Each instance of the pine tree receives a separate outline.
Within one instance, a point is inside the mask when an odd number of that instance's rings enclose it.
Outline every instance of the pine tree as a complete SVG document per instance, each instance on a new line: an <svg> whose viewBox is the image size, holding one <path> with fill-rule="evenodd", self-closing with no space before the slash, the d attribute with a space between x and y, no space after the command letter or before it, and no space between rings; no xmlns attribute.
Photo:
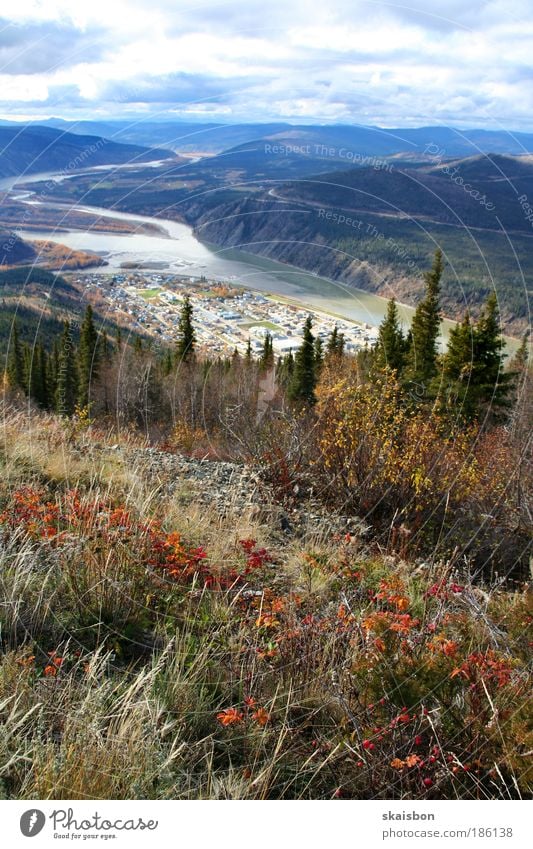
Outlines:
<svg viewBox="0 0 533 849"><path fill-rule="evenodd" d="M75 411L78 394L78 381L77 366L74 346L69 321L64 323L64 328L59 347L59 355L57 376L56 399L56 409L59 414L66 416L71 416Z"/></svg>
<svg viewBox="0 0 533 849"><path fill-rule="evenodd" d="M79 376L78 385L78 402L81 407L87 406L89 402L89 398L91 383L97 379L99 370L100 358L100 354L98 342L98 334L94 323L92 306L89 304L86 309L80 332L80 339L78 351L78 372Z"/></svg>
<svg viewBox="0 0 533 849"><path fill-rule="evenodd" d="M386 367L394 370L399 377L404 366L406 350L406 341L400 325L398 310L395 299L391 299L388 303L386 315L379 328L379 335L375 350L376 365L382 369Z"/></svg>
<svg viewBox="0 0 533 849"><path fill-rule="evenodd" d="M195 335L192 320L193 309L188 295L186 295L181 309L178 327L178 339L176 351L176 359L178 365L189 362L194 358L195 340Z"/></svg>
<svg viewBox="0 0 533 849"><path fill-rule="evenodd" d="M10 385L14 388L24 388L24 361L23 352L19 335L18 324L15 320L13 327L9 346L9 350L7 366L7 374Z"/></svg>
<svg viewBox="0 0 533 849"><path fill-rule="evenodd" d="M441 318L439 298L440 292L440 284L443 268L443 261L442 250L436 251L432 268L425 276L426 289L424 298L417 307L412 321L406 373L407 384L414 384L417 388L417 392L428 393L429 387L437 372L437 342L439 334Z"/></svg>
<svg viewBox="0 0 533 849"><path fill-rule="evenodd" d="M296 354L294 362L294 369L291 382L288 388L288 396L291 401L296 402L302 402L311 405L315 403L316 371L316 367L314 343L314 337L312 333L312 321L309 315L304 325L303 340Z"/></svg>

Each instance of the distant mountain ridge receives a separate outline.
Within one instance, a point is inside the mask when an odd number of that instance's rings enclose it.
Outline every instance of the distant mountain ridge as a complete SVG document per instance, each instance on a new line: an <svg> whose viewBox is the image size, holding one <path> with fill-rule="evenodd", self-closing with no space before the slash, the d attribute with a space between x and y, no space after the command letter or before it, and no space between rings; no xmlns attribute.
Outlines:
<svg viewBox="0 0 533 849"><path fill-rule="evenodd" d="M75 134L49 127L31 125L16 127L12 125L0 126L0 177L8 177L50 171L68 171L108 164L123 164L131 162L144 162L172 157L170 150L150 149L136 144L123 144L100 136Z"/></svg>
<svg viewBox="0 0 533 849"><path fill-rule="evenodd" d="M296 143L332 147L347 146L363 155L390 156L401 154L429 154L448 158L469 156L489 152L517 155L533 152L533 134L529 133L481 129L461 130L446 126L434 126L411 128L386 128L353 124L299 125L283 122L223 124L214 122L199 123L183 121L152 121L144 119L93 121L69 121L51 118L42 125L76 134L94 134L110 138L118 142L138 144L146 146L160 146L177 151L192 151L216 153L262 139L274 140L291 139Z"/></svg>

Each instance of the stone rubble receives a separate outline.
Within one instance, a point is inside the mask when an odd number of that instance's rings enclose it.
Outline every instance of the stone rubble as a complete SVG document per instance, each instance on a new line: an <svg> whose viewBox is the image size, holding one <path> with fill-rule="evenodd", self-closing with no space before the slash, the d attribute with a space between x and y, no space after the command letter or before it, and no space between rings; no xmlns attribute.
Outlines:
<svg viewBox="0 0 533 849"><path fill-rule="evenodd" d="M275 497L274 490L262 479L258 470L241 463L197 459L161 451L154 448L119 448L114 446L111 450L119 451L123 457L150 486L157 486L164 497L176 496L185 504L195 502L214 508L220 515L252 516L268 523L283 536L319 541L329 539L336 534L348 534L363 535L368 529L364 522L356 517L350 517L328 510L317 499L299 497L297 491L291 504L281 504Z"/></svg>

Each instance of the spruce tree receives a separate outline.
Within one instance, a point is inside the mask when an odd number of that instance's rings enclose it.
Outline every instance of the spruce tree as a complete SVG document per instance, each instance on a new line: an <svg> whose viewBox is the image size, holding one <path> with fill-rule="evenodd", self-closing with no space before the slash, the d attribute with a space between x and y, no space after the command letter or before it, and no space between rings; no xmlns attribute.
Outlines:
<svg viewBox="0 0 533 849"><path fill-rule="evenodd" d="M461 323L457 323L450 332L447 349L442 359L442 371L440 377L434 377L434 394L438 396L440 410L448 410L455 418L459 416L469 419L474 415L476 405L473 378L475 344L474 337L474 327L467 311Z"/></svg>
<svg viewBox="0 0 533 849"><path fill-rule="evenodd" d="M277 368L276 376L279 384L286 388L290 383L294 369L294 358L291 349L286 356L280 357L280 359Z"/></svg>
<svg viewBox="0 0 533 849"><path fill-rule="evenodd" d="M36 392L36 399L41 406L46 409L49 407L48 380L48 356L43 344L39 342L36 352L37 373Z"/></svg>
<svg viewBox="0 0 533 849"><path fill-rule="evenodd" d="M251 342L250 338L248 338L245 355L245 363L247 367L251 365L252 361L252 353Z"/></svg>
<svg viewBox="0 0 533 849"><path fill-rule="evenodd" d="M108 336L106 331L104 331L100 340L99 353L102 361L108 363L111 358L111 347Z"/></svg>
<svg viewBox="0 0 533 849"><path fill-rule="evenodd" d="M274 365L273 342L271 333L268 331L265 333L263 346L260 358L260 368L263 370L269 370Z"/></svg>
<svg viewBox="0 0 533 849"><path fill-rule="evenodd" d="M316 374L320 371L324 359L323 344L321 339L318 335L315 340L314 347L315 360L315 364Z"/></svg>
<svg viewBox="0 0 533 849"><path fill-rule="evenodd" d="M291 348L286 356L286 368L288 376L291 378L293 374L294 370L294 356Z"/></svg>
<svg viewBox="0 0 533 849"><path fill-rule="evenodd" d="M481 412L486 414L490 413L493 418L499 418L501 411L510 406L509 396L512 386L514 375L504 372L504 363L505 355L503 351L505 344L501 331L497 297L495 293L491 293L488 298L480 317L476 324L474 336L474 351L472 380L475 388L476 400Z"/></svg>
<svg viewBox="0 0 533 849"><path fill-rule="evenodd" d="M529 330L523 334L521 343L514 356L510 364L511 370L521 373L527 368L529 359Z"/></svg>
<svg viewBox="0 0 533 849"><path fill-rule="evenodd" d="M314 337L312 333L312 321L309 315L304 325L303 340L296 354L294 362L294 368L292 378L288 388L288 396L291 401L304 403L311 405L315 403L316 371L316 366L314 342Z"/></svg>
<svg viewBox="0 0 533 849"><path fill-rule="evenodd" d="M388 303L386 315L379 328L379 335L375 350L376 365L381 369L388 367L396 372L399 377L404 366L406 350L406 341L400 325L398 310L395 299L391 299Z"/></svg>
<svg viewBox="0 0 533 849"><path fill-rule="evenodd" d="M66 416L71 416L75 411L78 394L78 381L77 366L74 345L69 322L67 321L64 325L63 333L60 340L56 391L56 409L59 414Z"/></svg>
<svg viewBox="0 0 533 849"><path fill-rule="evenodd" d="M342 357L344 352L345 339L343 334L338 331L337 325L336 324L328 339L326 347L326 352L327 356L333 356Z"/></svg>
<svg viewBox="0 0 533 849"><path fill-rule="evenodd" d="M166 377L172 372L173 368L173 361L172 354L170 349L168 349L164 357L163 362L163 373Z"/></svg>
<svg viewBox="0 0 533 849"><path fill-rule="evenodd" d="M10 385L14 388L24 388L24 358L19 333L18 324L15 320L13 327L9 346L9 350L7 366L7 374Z"/></svg>
<svg viewBox="0 0 533 849"><path fill-rule="evenodd" d="M86 309L80 332L80 339L78 351L78 372L79 376L78 385L78 402L81 407L87 406L89 402L89 398L91 383L95 381L98 375L99 367L100 353L98 343L98 334L94 324L93 311L90 303Z"/></svg>
<svg viewBox="0 0 533 849"><path fill-rule="evenodd" d="M408 384L416 385L416 394L428 392L431 383L437 372L437 344L440 328L441 316L439 299L440 291L440 284L443 268L443 259L442 252L439 248L435 254L434 260L431 270L425 274L426 289L424 298L417 307L412 321L407 365L405 376Z"/></svg>
<svg viewBox="0 0 533 849"><path fill-rule="evenodd" d="M189 362L194 358L195 336L192 320L193 310L190 300L189 295L186 295L180 312L180 316L178 326L178 340L176 350L176 359L178 365Z"/></svg>
<svg viewBox="0 0 533 849"><path fill-rule="evenodd" d="M488 415L495 420L501 415L501 411L510 406L509 394L512 388L515 375L511 372L504 372L504 341L501 335L496 295L491 293L478 321L473 326L468 314L450 333L447 350L442 359L443 366L439 391L439 399L454 416L470 420Z"/></svg>
<svg viewBox="0 0 533 849"><path fill-rule="evenodd" d="M23 369L24 373L23 388L26 395L31 398L35 397L35 387L34 387L36 371L34 367L34 348L28 344L24 344L23 349L23 361L24 365Z"/></svg>
<svg viewBox="0 0 533 849"><path fill-rule="evenodd" d="M51 354L48 359L47 380L47 388L48 404L50 408L54 408L57 391L57 381L59 370L60 345L57 336L54 340Z"/></svg>

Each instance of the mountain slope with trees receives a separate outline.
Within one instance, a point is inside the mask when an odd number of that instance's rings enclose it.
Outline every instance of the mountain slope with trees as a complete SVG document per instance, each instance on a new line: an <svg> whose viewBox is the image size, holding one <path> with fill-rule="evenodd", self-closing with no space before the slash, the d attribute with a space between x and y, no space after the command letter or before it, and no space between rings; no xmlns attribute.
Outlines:
<svg viewBox="0 0 533 849"><path fill-rule="evenodd" d="M21 126L0 126L0 177L9 177L51 171L56 172L63 171L68 172L83 168L107 164L123 164L169 158L173 155L167 150L156 150L136 145L118 143L109 139L91 135L77 135L50 127L29 124Z"/></svg>

